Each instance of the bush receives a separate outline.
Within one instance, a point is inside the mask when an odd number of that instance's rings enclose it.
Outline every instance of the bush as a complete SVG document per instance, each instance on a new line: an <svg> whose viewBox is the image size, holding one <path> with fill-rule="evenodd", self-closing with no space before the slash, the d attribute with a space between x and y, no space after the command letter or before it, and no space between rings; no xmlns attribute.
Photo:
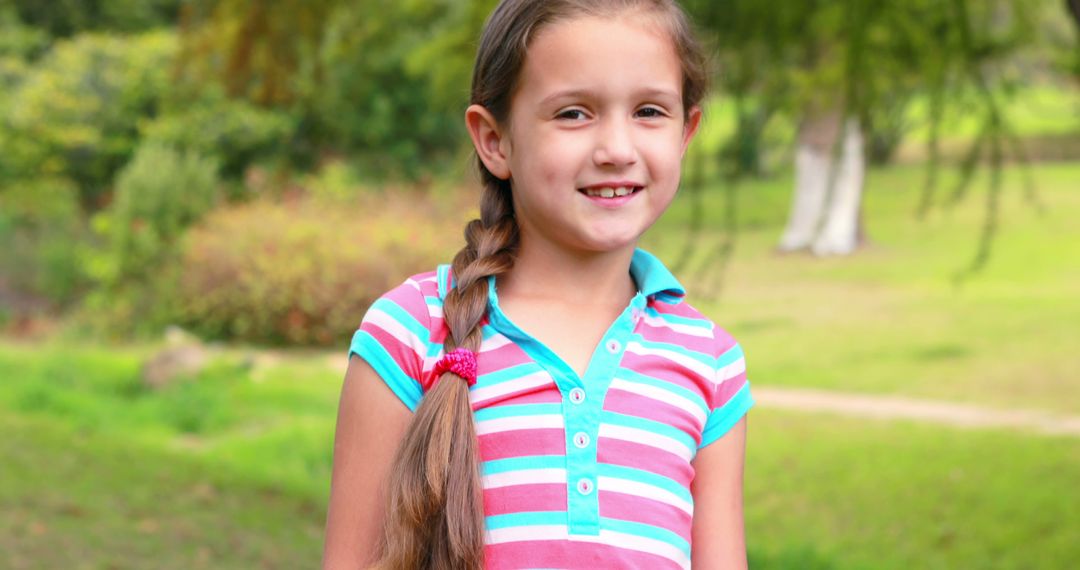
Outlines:
<svg viewBox="0 0 1080 570"><path fill-rule="evenodd" d="M169 87L169 69L176 50L175 36L165 31L127 37L87 34L58 42L22 79L17 88L8 98L9 103L0 115L5 152L0 157L0 172L19 177L35 177L44 174L69 178L80 185L81 199L84 205L98 207L107 194L113 174L127 161L136 147L137 125L140 118L155 115L161 99Z"/></svg>
<svg viewBox="0 0 1080 570"><path fill-rule="evenodd" d="M432 269L439 261L447 261L460 245L461 216L441 214L437 205L422 197L400 195L368 198L347 208L342 203L308 200L282 204L255 202L215 212L186 236L180 265L177 297L173 301L179 323L206 336L272 344L323 345L340 344L354 332L365 310L379 295L402 282L409 274Z"/></svg>
<svg viewBox="0 0 1080 570"><path fill-rule="evenodd" d="M111 208L109 221L110 253L115 261L115 279L139 278L166 260L171 248L184 229L196 221L214 206L218 191L217 162L192 152L179 152L171 148L154 144L141 145L133 159L117 176L115 200Z"/></svg>
<svg viewBox="0 0 1080 570"><path fill-rule="evenodd" d="M208 90L192 102L144 124L140 128L144 140L196 152L219 159L224 176L239 177L250 163L282 152L295 125L291 116L282 111L261 108L242 100L230 100L219 94Z"/></svg>
<svg viewBox="0 0 1080 570"><path fill-rule="evenodd" d="M155 144L141 145L131 162L118 174L114 201L110 208L93 216L93 226L100 243L96 247L86 246L83 264L97 286L87 298L78 319L95 333L126 336L132 333L155 332L163 326L168 307L162 305L161 299L170 297L175 264L179 256L177 248L181 234L216 204L219 184L216 161L191 152L181 152Z"/></svg>
<svg viewBox="0 0 1080 570"><path fill-rule="evenodd" d="M18 301L13 311L20 313L30 312L37 308L62 307L74 301L89 282L79 262L80 243L88 234L77 203L77 189L71 181L59 177L11 182L0 196L0 275L4 275L3 284Z"/></svg>

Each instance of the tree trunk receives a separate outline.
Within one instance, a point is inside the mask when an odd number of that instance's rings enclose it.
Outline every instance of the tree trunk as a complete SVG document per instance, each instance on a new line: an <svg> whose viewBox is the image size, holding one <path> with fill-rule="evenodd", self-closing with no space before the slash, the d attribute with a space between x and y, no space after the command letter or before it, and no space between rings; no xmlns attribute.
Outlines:
<svg viewBox="0 0 1080 570"><path fill-rule="evenodd" d="M852 117L843 122L842 132L840 115L834 112L810 117L799 128L796 155L796 181L789 221L779 245L780 251L794 251L809 248L816 256L851 254L861 241L860 208L865 169L865 154L863 136L858 120ZM841 135L838 161L834 155L833 149Z"/></svg>

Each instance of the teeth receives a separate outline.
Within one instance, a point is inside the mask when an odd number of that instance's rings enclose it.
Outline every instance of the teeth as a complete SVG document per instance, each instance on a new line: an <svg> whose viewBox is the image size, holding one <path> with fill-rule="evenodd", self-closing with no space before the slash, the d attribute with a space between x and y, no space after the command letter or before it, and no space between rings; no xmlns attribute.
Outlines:
<svg viewBox="0 0 1080 570"><path fill-rule="evenodd" d="M585 189L588 196L609 198L626 196L633 193L634 189L633 187L606 187L602 188L595 188Z"/></svg>

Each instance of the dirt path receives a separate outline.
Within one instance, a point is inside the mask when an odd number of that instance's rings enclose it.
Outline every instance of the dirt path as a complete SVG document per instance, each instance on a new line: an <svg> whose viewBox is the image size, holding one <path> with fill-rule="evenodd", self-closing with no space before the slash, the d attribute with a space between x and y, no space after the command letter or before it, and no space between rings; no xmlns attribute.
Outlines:
<svg viewBox="0 0 1080 570"><path fill-rule="evenodd" d="M905 419L923 422L943 424L963 428L1020 428L1044 434L1080 437L1080 416L1057 415L1035 410L1001 410L970 405L893 396L860 395L822 390L754 387L753 395L758 404L765 408L827 412L856 417L875 419Z"/></svg>

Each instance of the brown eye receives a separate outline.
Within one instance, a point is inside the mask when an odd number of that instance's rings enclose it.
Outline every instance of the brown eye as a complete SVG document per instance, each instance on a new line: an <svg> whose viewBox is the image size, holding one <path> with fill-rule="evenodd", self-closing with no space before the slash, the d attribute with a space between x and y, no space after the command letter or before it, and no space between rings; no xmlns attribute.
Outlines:
<svg viewBox="0 0 1080 570"><path fill-rule="evenodd" d="M649 118L655 118L664 116L664 113L659 109L655 107L643 107L637 111L637 115L642 117Z"/></svg>
<svg viewBox="0 0 1080 570"><path fill-rule="evenodd" d="M581 110L575 109L570 109L559 112L556 116L557 119L575 120L584 119L585 115Z"/></svg>

